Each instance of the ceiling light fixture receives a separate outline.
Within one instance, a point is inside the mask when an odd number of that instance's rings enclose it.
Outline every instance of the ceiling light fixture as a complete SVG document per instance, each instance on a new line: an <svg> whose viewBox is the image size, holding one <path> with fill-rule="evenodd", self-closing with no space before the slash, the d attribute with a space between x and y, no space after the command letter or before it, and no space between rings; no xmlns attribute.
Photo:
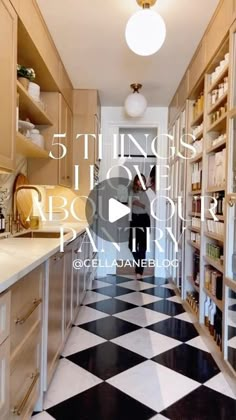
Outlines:
<svg viewBox="0 0 236 420"><path fill-rule="evenodd" d="M129 94L125 101L125 108L126 112L129 116L134 118L142 116L146 110L147 106L147 101L145 97L141 94L140 95L139 91L142 87L142 84L138 84L134 83L129 86L133 89L133 93Z"/></svg>
<svg viewBox="0 0 236 420"><path fill-rule="evenodd" d="M164 21L162 17L157 13L150 8L156 3L156 0L136 0L139 6L143 8L142 10L137 12L133 15L132 15L127 24L125 33L126 41L129 47L132 51L138 55L145 56L149 56L155 54L162 46L165 40L166 36L166 26Z"/></svg>

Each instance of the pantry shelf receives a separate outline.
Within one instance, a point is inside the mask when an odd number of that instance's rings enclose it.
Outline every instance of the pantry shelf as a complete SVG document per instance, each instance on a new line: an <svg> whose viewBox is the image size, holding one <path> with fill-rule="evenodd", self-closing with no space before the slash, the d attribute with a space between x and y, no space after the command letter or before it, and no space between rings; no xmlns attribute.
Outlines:
<svg viewBox="0 0 236 420"><path fill-rule="evenodd" d="M190 160L190 163L194 163L198 162L202 160L203 154L201 153L197 154L196 156Z"/></svg>
<svg viewBox="0 0 236 420"><path fill-rule="evenodd" d="M204 287L203 290L205 293L205 294L209 296L210 298L216 305L220 310L221 311L223 311L223 302L217 299L209 290Z"/></svg>
<svg viewBox="0 0 236 420"><path fill-rule="evenodd" d="M197 135L191 134L194 136L195 140L196 141L200 139L202 136L203 138L203 130L201 130Z"/></svg>
<svg viewBox="0 0 236 420"><path fill-rule="evenodd" d="M41 148L35 144L31 140L27 138L19 132L17 132L16 135L16 150L18 154L21 154L29 158L49 158L49 152L44 149Z"/></svg>
<svg viewBox="0 0 236 420"><path fill-rule="evenodd" d="M200 244L196 242L194 242L190 240L187 241L189 245L198 250L200 250Z"/></svg>
<svg viewBox="0 0 236 420"><path fill-rule="evenodd" d="M195 191L191 191L190 190L189 195L195 196L193 195L201 195L202 191L203 190L196 190Z"/></svg>
<svg viewBox="0 0 236 420"><path fill-rule="evenodd" d="M211 232L206 232L204 233L206 237L217 240L218 241L224 243L224 237L220 235L215 234Z"/></svg>
<svg viewBox="0 0 236 420"><path fill-rule="evenodd" d="M219 84L222 80L228 73L229 69L229 65L227 64L222 70L219 75L215 80L210 86L209 91L208 89L208 93L211 93Z"/></svg>
<svg viewBox="0 0 236 420"><path fill-rule="evenodd" d="M191 124L191 127L197 126L203 119L204 114L202 111L193 121Z"/></svg>
<svg viewBox="0 0 236 420"><path fill-rule="evenodd" d="M23 87L19 81L17 81L17 91L19 94L19 110L21 118L24 119L28 118L33 124L38 125L53 125L53 123L49 117L39 105L32 98L28 93L26 89Z"/></svg>
<svg viewBox="0 0 236 420"><path fill-rule="evenodd" d="M212 266L219 271L219 272L224 273L224 268L223 264L221 264L219 260L214 259L207 256L204 256L204 259L208 264Z"/></svg>
<svg viewBox="0 0 236 420"><path fill-rule="evenodd" d="M225 191L225 185L220 185L222 186L216 186L207 188L206 193L211 193Z"/></svg>
<svg viewBox="0 0 236 420"><path fill-rule="evenodd" d="M189 216L193 217L197 217L200 218L201 217L201 213L193 212L189 212Z"/></svg>
<svg viewBox="0 0 236 420"><path fill-rule="evenodd" d="M226 146L226 140L223 140L219 142L207 149L206 153L209 154L213 153L214 152L218 151Z"/></svg>
<svg viewBox="0 0 236 420"><path fill-rule="evenodd" d="M199 233L200 235L201 229L193 226L189 226L188 229L193 232Z"/></svg>
<svg viewBox="0 0 236 420"><path fill-rule="evenodd" d="M200 291L199 286L196 285L192 277L191 276L187 276L187 278L188 282L192 285L196 292L197 290L198 294Z"/></svg>
<svg viewBox="0 0 236 420"><path fill-rule="evenodd" d="M216 215L218 214L215 215L219 222L220 221L225 221L225 217L222 215ZM205 217L207 219L213 220L213 218L210 214L206 214Z"/></svg>
<svg viewBox="0 0 236 420"><path fill-rule="evenodd" d="M217 109L218 109L219 106L227 100L228 92L225 92L213 106L209 109L208 114L209 115Z"/></svg>
<svg viewBox="0 0 236 420"><path fill-rule="evenodd" d="M211 124L207 130L207 132L209 132L215 130L213 131L218 131L219 129L219 131L225 128L226 128L226 124L227 112L225 112L219 119L212 124Z"/></svg>

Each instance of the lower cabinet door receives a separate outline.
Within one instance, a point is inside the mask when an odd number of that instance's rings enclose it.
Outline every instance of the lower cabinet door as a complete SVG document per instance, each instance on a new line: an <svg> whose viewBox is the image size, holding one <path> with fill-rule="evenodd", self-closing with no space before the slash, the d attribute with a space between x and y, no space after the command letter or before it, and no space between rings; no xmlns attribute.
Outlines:
<svg viewBox="0 0 236 420"><path fill-rule="evenodd" d="M8 420L9 416L9 380L10 372L9 368L10 354L10 341L8 337L0 346L0 419Z"/></svg>
<svg viewBox="0 0 236 420"><path fill-rule="evenodd" d="M46 390L54 372L62 348L63 338L63 297L64 275L64 254L59 253L51 257L49 263L49 286L48 309L48 333L47 356L47 384L45 384Z"/></svg>
<svg viewBox="0 0 236 420"><path fill-rule="evenodd" d="M66 338L71 326L72 322L72 280L73 282L72 273L72 253L73 249L71 246L67 246L65 250L65 273L64 294L64 338Z"/></svg>
<svg viewBox="0 0 236 420"><path fill-rule="evenodd" d="M9 420L17 420L15 419L23 420L30 419L39 395L40 362L41 336L41 324L40 321L33 331L25 341L20 350L15 355L11 361L10 370L10 411Z"/></svg>

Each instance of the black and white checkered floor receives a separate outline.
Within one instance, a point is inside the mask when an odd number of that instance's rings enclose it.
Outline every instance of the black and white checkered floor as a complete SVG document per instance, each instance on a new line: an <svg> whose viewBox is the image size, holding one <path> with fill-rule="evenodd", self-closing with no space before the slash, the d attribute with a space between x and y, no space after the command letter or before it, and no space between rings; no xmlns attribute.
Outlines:
<svg viewBox="0 0 236 420"><path fill-rule="evenodd" d="M92 291L88 291L78 317L67 342L56 372L44 401L44 412L35 415L32 420L144 420L148 419L157 420L232 420L236 418L236 397L212 357L207 347L195 328L191 316L185 312L179 297L175 295L172 285L166 280L149 277L140 282L127 277L109 276L103 279L94 281Z"/></svg>

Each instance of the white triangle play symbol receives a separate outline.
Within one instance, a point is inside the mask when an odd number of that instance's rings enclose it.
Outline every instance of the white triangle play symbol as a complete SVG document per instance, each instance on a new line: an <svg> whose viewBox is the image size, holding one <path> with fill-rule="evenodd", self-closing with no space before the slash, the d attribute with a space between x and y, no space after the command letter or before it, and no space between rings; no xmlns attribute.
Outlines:
<svg viewBox="0 0 236 420"><path fill-rule="evenodd" d="M129 214L130 212L130 208L116 200L112 198L110 199L109 200L109 221L110 223L114 223L116 221Z"/></svg>

